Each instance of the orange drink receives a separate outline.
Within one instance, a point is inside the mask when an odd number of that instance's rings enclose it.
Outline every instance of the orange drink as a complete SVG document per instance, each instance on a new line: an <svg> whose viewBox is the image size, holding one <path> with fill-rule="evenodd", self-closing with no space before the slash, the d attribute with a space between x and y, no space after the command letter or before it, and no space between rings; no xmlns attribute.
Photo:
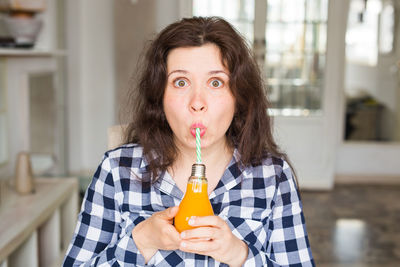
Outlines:
<svg viewBox="0 0 400 267"><path fill-rule="evenodd" d="M210 202L208 196L208 189L207 191L208 183L205 177L194 176L193 169L192 170L192 175L189 179L185 195L179 206L179 210L177 214L174 219L174 225L178 232L195 228L188 224L189 219L193 216L205 216L214 215L213 210ZM201 164L193 164L197 165L205 166Z"/></svg>

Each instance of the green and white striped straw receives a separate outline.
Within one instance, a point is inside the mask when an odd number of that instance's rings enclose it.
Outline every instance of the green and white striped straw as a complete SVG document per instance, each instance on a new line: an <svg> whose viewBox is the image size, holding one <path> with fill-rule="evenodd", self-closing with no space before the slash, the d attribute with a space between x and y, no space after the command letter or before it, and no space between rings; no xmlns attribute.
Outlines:
<svg viewBox="0 0 400 267"><path fill-rule="evenodd" d="M196 128L196 151L197 159L197 163L201 163L201 151L200 134L200 128Z"/></svg>

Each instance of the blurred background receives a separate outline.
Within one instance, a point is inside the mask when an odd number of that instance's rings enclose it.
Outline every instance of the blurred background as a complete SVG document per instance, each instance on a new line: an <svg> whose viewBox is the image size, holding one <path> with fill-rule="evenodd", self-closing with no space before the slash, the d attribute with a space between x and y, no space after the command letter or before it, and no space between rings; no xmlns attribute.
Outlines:
<svg viewBox="0 0 400 267"><path fill-rule="evenodd" d="M298 174L312 250L318 266L400 266L400 195L400 29L399 24L400 0L141 0L0 0L0 214L2 222L0 233L0 266L50 266L57 265L70 239L79 201L107 147L107 128L128 122L126 97L136 76L137 64L145 45L165 26L183 17L198 16L221 16L233 24L247 40L263 72L271 105L269 112L274 118L274 136L293 162ZM13 191L18 155L22 151L29 152L33 176L38 178L35 192L24 196ZM10 213L9 209L37 202L43 207L36 220L14 229L10 226L24 212ZM39 252L51 247L56 248L51 257ZM13 229L14 236L10 238L8 228Z"/></svg>

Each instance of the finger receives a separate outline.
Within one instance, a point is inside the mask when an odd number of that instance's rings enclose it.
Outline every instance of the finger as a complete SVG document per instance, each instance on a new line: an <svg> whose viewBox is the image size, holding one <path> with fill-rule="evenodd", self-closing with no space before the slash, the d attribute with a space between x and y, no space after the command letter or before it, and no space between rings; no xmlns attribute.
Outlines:
<svg viewBox="0 0 400 267"><path fill-rule="evenodd" d="M169 235L172 240L177 243L181 242L181 238L180 234L176 229L175 227L171 225L171 230L169 231Z"/></svg>
<svg viewBox="0 0 400 267"><path fill-rule="evenodd" d="M180 234L172 224L166 224L168 225L162 224L158 224L158 227L162 236L166 236L167 237L174 242L178 242L178 244L181 240L181 238ZM156 233L155 231L154 233Z"/></svg>
<svg viewBox="0 0 400 267"><path fill-rule="evenodd" d="M199 242L208 241L212 241L212 239L210 238L194 238L190 239L186 239L189 240L192 242Z"/></svg>
<svg viewBox="0 0 400 267"><path fill-rule="evenodd" d="M156 213L155 215L163 219L168 220L172 220L176 215L179 209L179 207L177 206L175 206Z"/></svg>
<svg viewBox="0 0 400 267"><path fill-rule="evenodd" d="M181 241L180 235L177 231L174 226L170 225L164 225L166 226L161 226L160 232L157 234L156 228L151 234L150 232L150 235L154 234L153 238L160 240L162 245L156 248L171 250L178 249Z"/></svg>
<svg viewBox="0 0 400 267"><path fill-rule="evenodd" d="M182 240L178 232L171 231L169 234L169 242L168 242L171 246L175 248L175 249L178 248Z"/></svg>
<svg viewBox="0 0 400 267"><path fill-rule="evenodd" d="M189 225L198 227L199 226L212 226L221 228L225 226L227 224L219 217L214 215L212 216L207 216L195 217L191 217L191 218L188 223Z"/></svg>
<svg viewBox="0 0 400 267"><path fill-rule="evenodd" d="M183 239L197 239L210 240L215 238L216 236L216 234L217 228L211 227L199 227L191 230L187 230L182 232L179 236Z"/></svg>
<svg viewBox="0 0 400 267"><path fill-rule="evenodd" d="M193 241L185 240L180 243L180 245L179 249L183 251L188 252L200 254L204 254L208 255L213 251L217 250L218 246L215 242L211 241L200 241L202 242L197 241Z"/></svg>

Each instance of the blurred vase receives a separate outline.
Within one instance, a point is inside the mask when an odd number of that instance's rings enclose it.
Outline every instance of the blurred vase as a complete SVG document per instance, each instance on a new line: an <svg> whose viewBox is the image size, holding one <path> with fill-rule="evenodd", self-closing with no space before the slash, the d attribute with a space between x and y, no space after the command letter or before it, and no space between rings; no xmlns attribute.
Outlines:
<svg viewBox="0 0 400 267"><path fill-rule="evenodd" d="M35 43L36 39L39 34L42 27L42 20L38 17L22 17L14 16L16 17L8 16L3 18L7 29L10 35L14 38L17 45L25 46L29 45L33 45Z"/></svg>
<svg viewBox="0 0 400 267"><path fill-rule="evenodd" d="M15 190L20 194L28 194L33 193L34 189L34 184L32 172L32 168L30 158L30 156L28 152L20 152L17 157L16 165L15 186Z"/></svg>

